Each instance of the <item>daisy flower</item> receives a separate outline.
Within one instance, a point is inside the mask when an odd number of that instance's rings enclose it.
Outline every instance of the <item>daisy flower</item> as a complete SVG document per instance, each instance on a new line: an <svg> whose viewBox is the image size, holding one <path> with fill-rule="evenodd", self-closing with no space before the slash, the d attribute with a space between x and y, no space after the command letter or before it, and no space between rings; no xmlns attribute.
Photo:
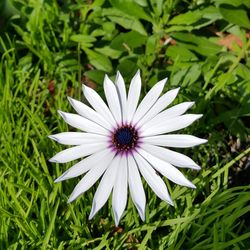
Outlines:
<svg viewBox="0 0 250 250"><path fill-rule="evenodd" d="M185 128L201 117L201 114L184 114L195 102L184 102L167 109L166 108L177 96L179 88L171 90L162 95L167 78L157 82L139 104L141 81L140 73L138 70L132 80L127 95L124 81L119 71L116 76L115 85L106 75L104 81L104 89L107 105L93 89L83 85L83 93L92 108L77 100L67 97L70 103L78 114L67 113L62 111L58 111L66 123L84 132L66 132L48 136L52 139L62 144L76 146L64 150L54 156L49 161L59 163L66 163L80 158L84 158L54 181L58 182L85 174L81 181L77 184L69 198L70 203L95 184L100 177L101 179L93 198L92 208L89 216L89 220L105 205L112 191L112 207L116 225L118 225L127 203L128 190L142 220L145 221L145 211L146 199L141 177L142 176L158 197L173 206L173 203L166 186L159 173L175 183L187 187L196 188L176 167L181 168L201 169L191 158L168 148L183 148L192 147L206 142L207 141L191 135L181 134L173 134L172 132Z"/></svg>

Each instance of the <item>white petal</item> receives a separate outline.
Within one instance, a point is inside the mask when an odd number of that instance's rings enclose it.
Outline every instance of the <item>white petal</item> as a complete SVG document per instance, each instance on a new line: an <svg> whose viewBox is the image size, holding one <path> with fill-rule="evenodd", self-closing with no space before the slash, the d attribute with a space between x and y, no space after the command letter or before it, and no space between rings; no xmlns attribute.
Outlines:
<svg viewBox="0 0 250 250"><path fill-rule="evenodd" d="M129 155L128 158L128 179L129 187L131 195L132 200L136 207L142 220L145 221L145 214L146 198L144 190L138 168L135 161L133 157Z"/></svg>
<svg viewBox="0 0 250 250"><path fill-rule="evenodd" d="M116 122L120 124L122 120L121 111L121 106L116 88L112 81L109 79L107 75L105 75L104 82L104 90L107 102L108 102L109 108L111 111L116 121Z"/></svg>
<svg viewBox="0 0 250 250"><path fill-rule="evenodd" d="M107 144L106 142L104 143L86 144L69 148L62 151L58 153L48 161L52 162L61 163L65 163L94 153L106 148L107 148Z"/></svg>
<svg viewBox="0 0 250 250"><path fill-rule="evenodd" d="M127 165L127 158L122 156L118 172L117 173L115 184L113 190L112 202L112 206L114 214L115 220L115 225L118 226L120 219L124 210L126 206L127 200L127 170L128 172Z"/></svg>
<svg viewBox="0 0 250 250"><path fill-rule="evenodd" d="M154 85L148 93L143 99L137 109L133 118L133 123L136 124L148 111L155 103L159 97L164 87L167 80L167 78L165 78Z"/></svg>
<svg viewBox="0 0 250 250"><path fill-rule="evenodd" d="M88 143L89 144L93 143L106 142L108 141L107 137L102 135L89 133L75 132L64 132L59 134L49 135L48 137L58 142L59 143L66 145L80 145Z"/></svg>
<svg viewBox="0 0 250 250"><path fill-rule="evenodd" d="M72 106L76 111L77 113L86 118L97 123L105 128L109 130L113 129L112 128L111 124L106 121L101 115L91 108L89 107L85 104L81 102L70 97L68 97L68 99Z"/></svg>
<svg viewBox="0 0 250 250"><path fill-rule="evenodd" d="M170 135L165 135L146 137L142 138L142 142L143 142L155 145L171 147L182 148L186 148L196 146L207 142L207 140L206 139L202 139L191 135L179 134L168 134Z"/></svg>
<svg viewBox="0 0 250 250"><path fill-rule="evenodd" d="M139 126L141 126L146 122L150 120L156 115L167 107L176 97L178 93L180 88L177 88L169 91L159 98L153 106L137 124Z"/></svg>
<svg viewBox="0 0 250 250"><path fill-rule="evenodd" d="M125 85L124 80L119 71L117 73L116 79L115 81L117 90L121 105L122 113L122 117L123 121L126 121L127 117L127 100L126 89Z"/></svg>
<svg viewBox="0 0 250 250"><path fill-rule="evenodd" d="M88 87L85 85L83 85L83 91L84 95L93 108L107 121L113 126L116 126L116 123L112 114L105 103L102 99L94 90L89 87Z"/></svg>
<svg viewBox="0 0 250 250"><path fill-rule="evenodd" d="M134 157L137 163L141 173L148 184L156 194L159 198L165 201L171 205L173 205L173 202L169 194L166 186L162 179L160 177L145 159L139 154L135 152L134 155Z"/></svg>
<svg viewBox="0 0 250 250"><path fill-rule="evenodd" d="M164 148L148 144L144 143L142 143L141 146L141 148L162 160L163 160L178 167L185 168L189 168L197 170L201 169L200 168L192 159L187 156L177 152Z"/></svg>
<svg viewBox="0 0 250 250"><path fill-rule="evenodd" d="M72 178L76 177L88 171L97 164L98 164L101 162L106 160L107 155L111 154L110 153L110 149L105 149L103 150L98 152L91 155L74 165L69 169L66 171L59 177L54 181L57 182L58 182L66 180Z"/></svg>
<svg viewBox="0 0 250 250"><path fill-rule="evenodd" d="M92 168L90 170L82 179L76 186L73 191L69 198L68 202L72 202L74 200L80 195L89 189L101 176L110 164L114 156L114 154L110 153L111 154L107 154L100 164L98 164Z"/></svg>
<svg viewBox="0 0 250 250"><path fill-rule="evenodd" d="M63 112L59 110L58 111L58 112L62 117L66 123L67 123L73 127L77 128L83 131L104 135L106 135L108 134L108 130L107 130L96 123L89 120L79 115L70 113Z"/></svg>
<svg viewBox="0 0 250 250"><path fill-rule="evenodd" d="M186 112L187 110L188 109L193 106L194 102L185 102L174 106L158 114L151 120L144 124L143 126L147 126L147 123L150 123L149 126L152 126L152 124L158 124L162 122L162 121L166 121L166 123L168 119L179 116Z"/></svg>
<svg viewBox="0 0 250 250"><path fill-rule="evenodd" d="M133 78L132 77L131 83L129 88L127 106L127 122L129 123L131 122L137 107L139 100L141 88L141 80L140 73L139 69Z"/></svg>
<svg viewBox="0 0 250 250"><path fill-rule="evenodd" d="M140 128L142 137L146 136L150 136L167 133L182 129L192 124L193 122L202 117L202 115L198 114L188 114L176 117L175 117L165 121L159 121L159 124L154 121L150 121L148 122Z"/></svg>
<svg viewBox="0 0 250 250"><path fill-rule="evenodd" d="M101 209L108 199L114 185L117 173L117 171L120 166L119 165L121 157L115 157L112 161L110 165L104 174L100 183L98 186L97 190L95 193L93 200L92 207L89 217L89 219L92 219L97 212Z"/></svg>
<svg viewBox="0 0 250 250"><path fill-rule="evenodd" d="M170 180L175 183L180 185L188 187L195 188L195 187L180 171L170 164L164 161L163 161L147 152L141 149L138 149L138 151L154 168L163 175Z"/></svg>

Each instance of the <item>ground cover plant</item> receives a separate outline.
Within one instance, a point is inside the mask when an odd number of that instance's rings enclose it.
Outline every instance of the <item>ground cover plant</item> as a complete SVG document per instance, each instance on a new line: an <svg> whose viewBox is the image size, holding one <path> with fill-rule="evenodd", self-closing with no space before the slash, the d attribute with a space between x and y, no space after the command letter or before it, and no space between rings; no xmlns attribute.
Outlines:
<svg viewBox="0 0 250 250"><path fill-rule="evenodd" d="M62 1L56 0L41 1L35 0L8 0L0 2L0 94L1 149L0 161L0 249L250 249L250 210L249 125L250 103L250 24L249 17L250 3L246 0L195 0L191 1L133 0ZM179 151L194 159L201 167L200 172L188 170L184 173L197 186L196 190L187 189L165 180L176 207L171 207L156 197L148 186L144 185L147 197L146 218L145 224L141 221L130 198L119 227L115 227L110 202L89 222L88 218L96 185L73 203L67 205L67 200L79 178L55 184L54 180L73 164L52 164L47 160L65 147L50 141L48 135L70 130L57 113L58 109L73 112L67 99L67 95L76 99L82 99L81 85L85 84L95 89L103 96L103 79L106 72L113 80L118 69L128 83L140 67L143 83L143 97L158 80L170 77L164 91L181 87L176 103L184 101L196 101L190 113L203 113L204 117L184 131L208 139L208 143L194 148Z"/></svg>

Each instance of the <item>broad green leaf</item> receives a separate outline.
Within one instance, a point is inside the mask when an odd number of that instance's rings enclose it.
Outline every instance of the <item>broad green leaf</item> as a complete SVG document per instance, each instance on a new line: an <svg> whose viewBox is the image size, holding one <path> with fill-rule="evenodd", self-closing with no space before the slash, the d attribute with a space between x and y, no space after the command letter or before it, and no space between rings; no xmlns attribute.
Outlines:
<svg viewBox="0 0 250 250"><path fill-rule="evenodd" d="M88 57L90 62L93 66L99 70L102 70L106 72L111 72L112 70L112 66L111 62L108 57L97 52L93 50L87 49L89 48L84 48L84 50Z"/></svg>
<svg viewBox="0 0 250 250"><path fill-rule="evenodd" d="M237 78L234 74L227 72L228 73L221 74L218 78L215 86L214 89L216 92L222 89L227 85L229 85L233 83L237 80Z"/></svg>
<svg viewBox="0 0 250 250"><path fill-rule="evenodd" d="M86 76L90 79L99 84L102 84L103 83L104 75L105 77L105 72L100 70L89 70L91 71L87 71L83 74Z"/></svg>
<svg viewBox="0 0 250 250"><path fill-rule="evenodd" d="M222 16L218 9L219 8L217 8L213 6L209 6L205 8L204 8L201 10L196 10L199 11L201 13L203 18L207 19L214 20L214 21L222 18Z"/></svg>
<svg viewBox="0 0 250 250"><path fill-rule="evenodd" d="M182 84L183 87L190 85L196 82L200 76L201 74L201 69L200 64L196 63L198 64L193 64L189 69L186 75L185 76L185 77Z"/></svg>
<svg viewBox="0 0 250 250"><path fill-rule="evenodd" d="M132 17L124 15L125 16L108 16L109 19L114 22L118 24L127 29L130 29L136 31L141 34L143 35L147 35L147 34L143 26L140 21Z"/></svg>
<svg viewBox="0 0 250 250"><path fill-rule="evenodd" d="M224 89L224 87L233 83L237 80L237 77L233 74L229 72L227 72L225 73L220 75L217 79L214 87L208 91L205 98L207 99L207 100L211 98L219 91Z"/></svg>
<svg viewBox="0 0 250 250"><path fill-rule="evenodd" d="M224 5L220 5L219 9L223 17L229 22L241 26L239 27L244 27L250 29L250 22L247 13L244 9L238 8L232 6L227 4L222 4Z"/></svg>
<svg viewBox="0 0 250 250"><path fill-rule="evenodd" d="M102 23L102 27L98 28L99 29L94 29L92 33L91 32L91 36L95 36L93 37L100 36L104 36L104 39L107 40L112 40L113 37L116 32L117 34L116 28L116 24L112 22L107 22L109 21Z"/></svg>
<svg viewBox="0 0 250 250"><path fill-rule="evenodd" d="M146 20L150 22L152 21L152 18L144 11L142 7L141 7L132 0L110 0L110 2L112 5L112 6L121 11L127 15L130 15L136 18L137 19L142 19Z"/></svg>
<svg viewBox="0 0 250 250"><path fill-rule="evenodd" d="M94 1L93 1L92 6L93 7L91 8L96 7L94 8L102 6L105 1L106 0L96 0Z"/></svg>
<svg viewBox="0 0 250 250"><path fill-rule="evenodd" d="M118 65L117 70L119 70L125 79L127 80L131 79L137 70L138 69L136 63L130 59L129 58L127 59L121 60L120 64Z"/></svg>
<svg viewBox="0 0 250 250"><path fill-rule="evenodd" d="M198 59L197 56L188 49L182 46L176 45L172 46L169 46L166 51L166 55L169 56L172 60L176 60L177 56L179 61L187 61L196 60Z"/></svg>
<svg viewBox="0 0 250 250"><path fill-rule="evenodd" d="M154 13L156 16L160 16L162 14L163 8L163 0L150 0L150 3L153 9Z"/></svg>
<svg viewBox="0 0 250 250"><path fill-rule="evenodd" d="M197 22L200 18L201 20L202 14L198 11L196 11L192 12L190 11L183 14L180 14L174 17L170 20L168 24L171 25L188 25Z"/></svg>
<svg viewBox="0 0 250 250"><path fill-rule="evenodd" d="M218 8L211 6L210 6L201 10L197 10L190 12L192 11L182 14L178 15L171 20L168 24L172 25L166 29L167 33L175 31L182 31L186 30L187 31L191 31L197 29L199 29L213 23L217 20L219 20L223 18L221 14L218 9Z"/></svg>
<svg viewBox="0 0 250 250"><path fill-rule="evenodd" d="M250 69L243 64L239 63L239 64L236 69L237 76L238 74L241 78L246 80L250 80Z"/></svg>
<svg viewBox="0 0 250 250"><path fill-rule="evenodd" d="M147 0L134 0L137 4L143 7L147 7L148 5L148 4Z"/></svg>
<svg viewBox="0 0 250 250"><path fill-rule="evenodd" d="M91 36L79 34L74 34L76 35L72 35L70 38L72 41L80 43L92 43L96 41L96 38Z"/></svg>
<svg viewBox="0 0 250 250"><path fill-rule="evenodd" d="M100 52L100 53L109 57L113 59L116 59L120 57L122 52L118 50L113 49L108 46L104 46L106 47L98 48L94 49L98 52Z"/></svg>
<svg viewBox="0 0 250 250"><path fill-rule="evenodd" d="M127 33L120 33L111 43L110 47L113 49L122 51L126 51L130 49L132 50L145 44L146 40L146 36L144 36L135 31L131 31Z"/></svg>
<svg viewBox="0 0 250 250"><path fill-rule="evenodd" d="M183 68L181 69L176 73L174 75L170 80L171 80L171 86L181 86L182 84L183 78L184 80L186 73L187 75L188 70L188 66L187 68Z"/></svg>
<svg viewBox="0 0 250 250"><path fill-rule="evenodd" d="M218 45L204 37L200 37L192 34L186 33L177 33L177 32L172 35L172 36L177 42L180 46L183 46L188 49L194 51L199 54L206 56L209 56L217 53L221 51L222 47Z"/></svg>
<svg viewBox="0 0 250 250"><path fill-rule="evenodd" d="M116 27L115 23L111 22L106 22L102 24L103 30L107 33L113 33L115 30L116 29L115 25Z"/></svg>
<svg viewBox="0 0 250 250"><path fill-rule="evenodd" d="M146 49L145 54L148 66L149 65L151 65L156 58L157 54L156 56L155 50L156 52L156 47L159 46L159 40L160 40L158 35L153 35L149 37L146 44Z"/></svg>
<svg viewBox="0 0 250 250"><path fill-rule="evenodd" d="M250 8L250 1L246 0L213 0L216 6L218 6L222 4L226 4L234 6L238 7L236 6L244 5L248 8Z"/></svg>
<svg viewBox="0 0 250 250"><path fill-rule="evenodd" d="M103 29L95 29L91 34L92 37L104 36L106 33Z"/></svg>

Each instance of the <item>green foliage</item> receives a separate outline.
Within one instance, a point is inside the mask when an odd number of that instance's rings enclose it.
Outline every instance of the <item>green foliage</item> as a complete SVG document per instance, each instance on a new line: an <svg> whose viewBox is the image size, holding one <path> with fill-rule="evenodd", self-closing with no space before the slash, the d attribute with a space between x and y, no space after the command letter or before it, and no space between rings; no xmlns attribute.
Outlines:
<svg viewBox="0 0 250 250"><path fill-rule="evenodd" d="M179 249L250 249L249 218L250 209L249 204L249 168L245 159L250 152L246 145L249 138L250 93L249 18L250 5L248 0L205 0L198 1L126 0L66 1L7 0L0 3L0 116L1 134L0 177L0 249ZM53 180L72 165L51 164L46 160L64 148L46 138L49 134L67 131L67 127L57 114L57 109L70 110L66 95L81 99L81 82L94 86L101 95L103 77L106 72L114 79L117 69L129 81L139 67L142 72L144 94L159 80L167 76L169 81L164 91L180 85L181 89L178 101L195 100L196 105L191 112L205 114L200 122L189 128L187 132L209 139L209 143L194 150L184 151L202 166L200 173L184 171L197 187L196 191L167 183L176 206L172 208L157 199L145 184L148 203L145 224L140 219L130 199L119 229L114 227L110 204L106 205L91 222L87 220L96 186L72 204L67 204L67 199L79 178L62 183L54 184ZM244 177L237 181L240 174Z"/></svg>

